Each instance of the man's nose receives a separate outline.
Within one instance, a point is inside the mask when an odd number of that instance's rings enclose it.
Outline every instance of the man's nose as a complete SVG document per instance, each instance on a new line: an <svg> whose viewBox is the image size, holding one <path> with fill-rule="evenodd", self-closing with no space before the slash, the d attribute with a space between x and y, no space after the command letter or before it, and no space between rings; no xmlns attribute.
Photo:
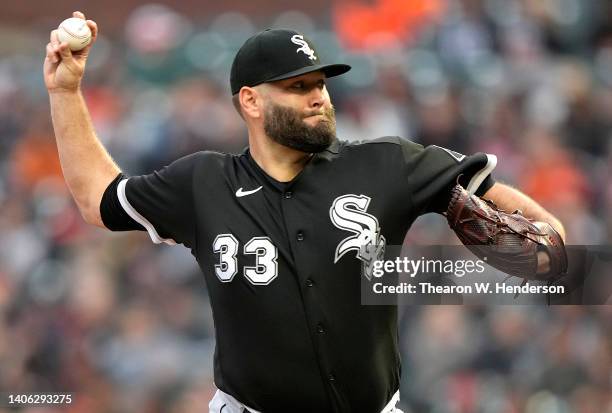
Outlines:
<svg viewBox="0 0 612 413"><path fill-rule="evenodd" d="M319 108L323 106L326 98L324 92L319 88L314 88L311 92L310 101L310 106L313 108Z"/></svg>

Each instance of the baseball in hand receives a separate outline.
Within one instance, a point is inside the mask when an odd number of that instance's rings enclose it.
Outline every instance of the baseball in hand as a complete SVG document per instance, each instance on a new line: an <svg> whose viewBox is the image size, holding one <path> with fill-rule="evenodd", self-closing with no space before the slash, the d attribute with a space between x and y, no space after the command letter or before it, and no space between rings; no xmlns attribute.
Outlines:
<svg viewBox="0 0 612 413"><path fill-rule="evenodd" d="M91 41L92 37L91 31L84 19L72 17L65 20L59 25L57 35L60 42L67 42L71 51L77 51L82 49L88 45Z"/></svg>

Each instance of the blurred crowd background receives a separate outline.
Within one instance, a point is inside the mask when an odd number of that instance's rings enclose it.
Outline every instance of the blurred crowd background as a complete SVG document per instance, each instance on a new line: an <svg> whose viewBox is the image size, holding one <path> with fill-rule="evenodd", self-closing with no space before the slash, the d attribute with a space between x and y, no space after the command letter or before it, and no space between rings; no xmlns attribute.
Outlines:
<svg viewBox="0 0 612 413"><path fill-rule="evenodd" d="M79 9L100 25L100 36L91 54L83 89L99 137L128 174L148 173L187 153L208 149L237 152L247 145L246 130L231 104L228 81L230 62L243 40L265 27L292 27L313 40L322 58L353 64L353 71L328 83L337 116L339 138L356 141L394 134L467 153L482 151L498 155L495 179L518 186L563 220L570 244L610 244L612 234L612 4L607 0L444 0L309 1L305 4L253 1L156 3L111 0ZM65 0L50 3L6 2L0 6L0 269L0 391L73 391L77 402L62 412L205 412L214 390L212 365L214 334L205 281L184 247L153 246L145 233L112 234L84 224L63 182L50 121L47 95L42 80L42 64L49 31L78 7ZM409 413L612 413L612 306L503 306L495 307L441 306L403 307L400 329L403 360L401 407ZM433 215L420 218L407 236L407 243L454 243L443 217Z"/></svg>

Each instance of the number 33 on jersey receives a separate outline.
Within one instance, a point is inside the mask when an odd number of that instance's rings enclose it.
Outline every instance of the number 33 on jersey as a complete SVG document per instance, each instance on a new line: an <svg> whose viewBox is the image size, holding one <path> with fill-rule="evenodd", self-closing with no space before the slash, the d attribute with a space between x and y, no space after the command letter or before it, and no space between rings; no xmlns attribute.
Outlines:
<svg viewBox="0 0 612 413"><path fill-rule="evenodd" d="M247 242L243 248L243 255L255 255L255 266L243 266L243 274L253 285L267 285L278 276L278 251L271 241L268 237L254 237ZM213 243L213 251L220 254L220 263L214 266L217 277L223 282L230 282L238 272L238 265L237 254L240 247L239 243L232 234L220 234L215 239Z"/></svg>

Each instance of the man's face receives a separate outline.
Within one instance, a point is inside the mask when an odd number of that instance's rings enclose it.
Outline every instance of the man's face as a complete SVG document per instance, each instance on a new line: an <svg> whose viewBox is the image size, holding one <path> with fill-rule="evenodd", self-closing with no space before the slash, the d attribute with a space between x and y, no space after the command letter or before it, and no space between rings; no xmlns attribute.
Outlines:
<svg viewBox="0 0 612 413"><path fill-rule="evenodd" d="M314 72L297 77L270 83L265 104L264 121L264 130L269 137L283 145L307 153L317 153L326 149L336 137L336 125L334 109L331 103L325 84L325 75L321 72Z"/></svg>

